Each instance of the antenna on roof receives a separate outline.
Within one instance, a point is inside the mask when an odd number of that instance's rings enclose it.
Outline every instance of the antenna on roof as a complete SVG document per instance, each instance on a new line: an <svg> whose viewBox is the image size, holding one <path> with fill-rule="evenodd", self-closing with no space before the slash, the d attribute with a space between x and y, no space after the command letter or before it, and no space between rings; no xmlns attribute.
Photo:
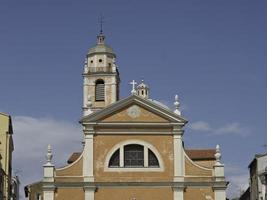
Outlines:
<svg viewBox="0 0 267 200"><path fill-rule="evenodd" d="M104 22L102 14L101 14L99 19L100 27L100 33L97 37L97 44L104 44L105 37L103 33L103 24Z"/></svg>
<svg viewBox="0 0 267 200"><path fill-rule="evenodd" d="M103 28L104 18L102 14L101 14L99 19L100 27L100 34L104 33L103 32Z"/></svg>

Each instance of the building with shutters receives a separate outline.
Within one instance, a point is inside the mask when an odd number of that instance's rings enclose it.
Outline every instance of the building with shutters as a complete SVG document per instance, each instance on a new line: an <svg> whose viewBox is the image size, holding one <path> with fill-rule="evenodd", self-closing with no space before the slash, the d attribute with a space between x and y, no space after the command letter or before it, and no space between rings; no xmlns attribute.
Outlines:
<svg viewBox="0 0 267 200"><path fill-rule="evenodd" d="M97 38L97 44L89 49L84 67L83 80L83 116L79 122L83 127L83 152L77 152L70 156L65 167L61 168L56 168L53 163L51 146L49 144L44 167L44 176L42 180L25 187L26 196L31 200L37 199L48 200L170 200L226 200L225 192L227 185L224 174L224 166L221 162L221 155L219 145L214 149L184 149L183 136L184 132L183 128L188 121L180 114L178 96L175 97L174 110L159 102L150 98L149 88L143 81L139 84L132 80L132 93L124 99L119 98L120 75L116 63L116 56L112 48L105 43L105 37L101 30Z"/></svg>

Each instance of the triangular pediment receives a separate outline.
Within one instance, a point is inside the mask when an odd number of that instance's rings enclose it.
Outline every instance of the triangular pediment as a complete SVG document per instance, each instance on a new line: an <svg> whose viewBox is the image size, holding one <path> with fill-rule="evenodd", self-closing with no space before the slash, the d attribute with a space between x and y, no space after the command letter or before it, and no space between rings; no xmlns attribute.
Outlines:
<svg viewBox="0 0 267 200"><path fill-rule="evenodd" d="M109 116L107 116L100 121L104 122L148 122L168 122L168 120L160 116L141 106L133 103L133 104L116 112L115 112Z"/></svg>
<svg viewBox="0 0 267 200"><path fill-rule="evenodd" d="M131 96L116 102L105 108L90 115L84 117L81 121L82 123L87 122L91 122L91 123L95 122L110 123L116 122L117 123L133 123L137 122L142 123L177 123L186 124L187 120L178 115L177 115L170 110L154 102L135 95Z"/></svg>

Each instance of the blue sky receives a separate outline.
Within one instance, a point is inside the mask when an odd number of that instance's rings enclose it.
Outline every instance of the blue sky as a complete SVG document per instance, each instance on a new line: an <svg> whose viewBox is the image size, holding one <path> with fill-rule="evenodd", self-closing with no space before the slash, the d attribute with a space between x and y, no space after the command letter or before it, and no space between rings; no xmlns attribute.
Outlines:
<svg viewBox="0 0 267 200"><path fill-rule="evenodd" d="M254 154L267 151L261 146L267 143L267 136L265 132L267 121L267 38L267 1L231 0L221 1L211 0L199 1L195 0L173 1L137 1L107 0L93 1L47 0L1 1L0 7L0 111L8 113L14 117L15 141L15 168L20 169L23 183L40 176L43 156L41 150L45 153L45 146L50 139L64 141L62 133L49 134L49 127L42 135L45 140L40 141L39 128L49 126L49 122L57 125L59 131L69 131L61 128L67 125L78 131L74 134L66 134L69 146L67 150L57 149L63 155L64 160L71 151L81 148L79 142L81 134L78 122L81 116L82 94L82 78L83 62L88 48L95 44L99 28L98 18L101 14L105 17L104 30L107 43L113 47L116 53L121 79L121 98L130 94L130 81L134 79L140 81L143 77L151 89L151 97L172 106L175 94L179 95L184 116L189 120L184 137L186 148L213 148L217 143L221 145L226 171L230 180L236 179L231 188L231 195L236 195L247 180L247 167ZM25 142L28 146L31 136L30 131L37 140L31 143L41 143L40 151L34 158L40 163L33 164L36 174L32 179L27 178L26 160L32 157L22 159L19 153L25 150ZM30 130L25 128L25 124L38 127Z"/></svg>

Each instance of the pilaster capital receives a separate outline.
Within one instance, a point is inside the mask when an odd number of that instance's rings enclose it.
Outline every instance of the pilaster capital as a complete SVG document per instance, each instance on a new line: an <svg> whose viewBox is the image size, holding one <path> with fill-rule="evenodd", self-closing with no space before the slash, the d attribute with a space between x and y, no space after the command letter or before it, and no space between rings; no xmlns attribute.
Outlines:
<svg viewBox="0 0 267 200"><path fill-rule="evenodd" d="M49 182L43 182L43 186L42 187L43 191L52 191L52 192L56 190L56 185L55 187L54 183L49 183L51 182L47 183Z"/></svg>
<svg viewBox="0 0 267 200"><path fill-rule="evenodd" d="M173 187L172 185L172 190L175 191L180 192L184 192L186 188L186 186L182 185L174 185Z"/></svg>
<svg viewBox="0 0 267 200"><path fill-rule="evenodd" d="M218 191L223 191L227 189L227 186L229 182L223 181L219 182L215 182L213 186L212 187L213 191L217 191L220 190Z"/></svg>
<svg viewBox="0 0 267 200"><path fill-rule="evenodd" d="M227 189L227 186L214 186L212 187L213 191L219 191L217 190L224 191Z"/></svg>
<svg viewBox="0 0 267 200"><path fill-rule="evenodd" d="M85 136L86 135L93 135L95 132L94 128L92 127L94 126L85 126L83 130Z"/></svg>
<svg viewBox="0 0 267 200"><path fill-rule="evenodd" d="M176 135L183 136L184 132L184 130L182 130L182 127L177 125L175 125L174 127L173 125L173 130L172 131L173 135Z"/></svg>
<svg viewBox="0 0 267 200"><path fill-rule="evenodd" d="M84 191L93 192L95 192L97 188L98 187L90 185L86 185L83 187Z"/></svg>

